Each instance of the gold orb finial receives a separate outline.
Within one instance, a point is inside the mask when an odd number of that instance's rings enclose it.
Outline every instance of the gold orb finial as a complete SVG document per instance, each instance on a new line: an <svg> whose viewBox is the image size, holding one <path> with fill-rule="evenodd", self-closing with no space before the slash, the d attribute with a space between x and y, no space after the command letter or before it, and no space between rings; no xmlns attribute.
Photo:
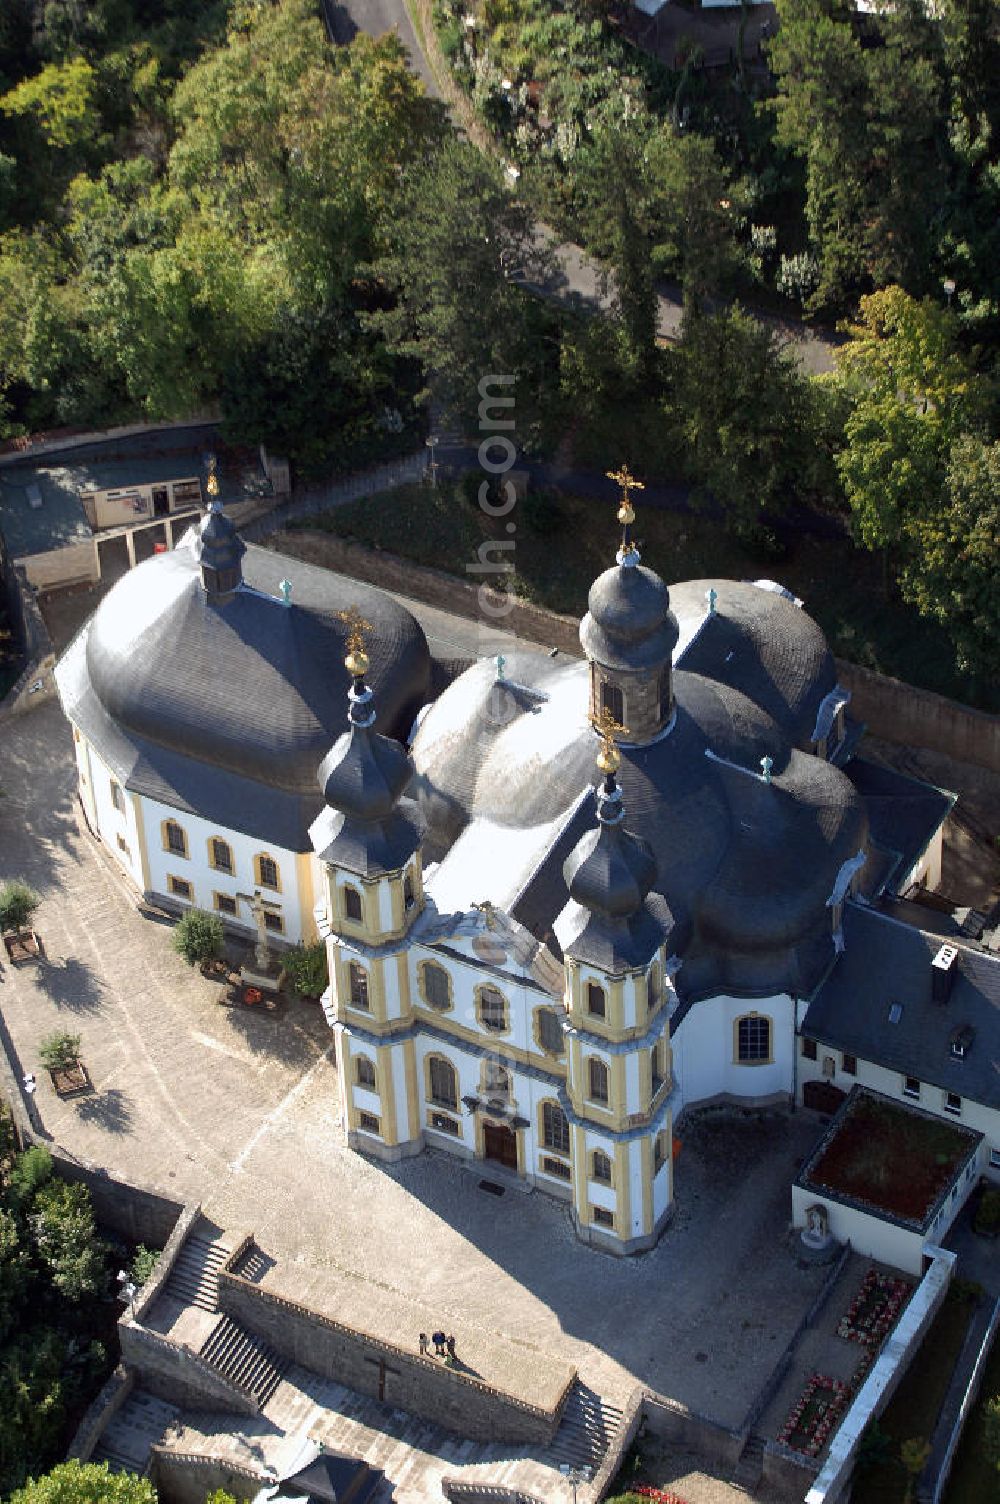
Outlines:
<svg viewBox="0 0 1000 1504"><path fill-rule="evenodd" d="M591 724L603 742L595 764L603 774L610 775L616 772L621 762L621 755L616 744L616 737L629 735L629 728L618 722L605 706L598 715L591 717Z"/></svg>
<svg viewBox="0 0 1000 1504"><path fill-rule="evenodd" d="M214 499L219 495L219 484L216 471L217 461L215 455L210 455L207 461L208 474L206 482L206 490L208 495Z"/></svg>
<svg viewBox="0 0 1000 1504"><path fill-rule="evenodd" d="M348 626L347 642L348 653L344 664L352 678L363 679L369 670L369 660L365 647L364 633L373 630L372 624L363 617L355 606L337 612L338 618Z"/></svg>
<svg viewBox="0 0 1000 1504"><path fill-rule="evenodd" d="M616 518L623 529L622 538L622 548L625 554L631 553L633 547L629 535L629 528L635 520L635 510L631 498L631 492L645 489L643 483L637 480L630 472L627 464L623 464L619 470L606 472L607 478L621 487L621 496Z"/></svg>

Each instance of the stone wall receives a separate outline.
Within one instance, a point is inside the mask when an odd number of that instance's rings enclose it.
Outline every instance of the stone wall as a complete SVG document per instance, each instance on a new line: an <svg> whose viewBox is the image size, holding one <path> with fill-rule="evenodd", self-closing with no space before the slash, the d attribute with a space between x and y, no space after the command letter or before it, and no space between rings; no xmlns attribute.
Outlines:
<svg viewBox="0 0 1000 1504"><path fill-rule="evenodd" d="M764 1482L777 1493L799 1504L818 1473L818 1463L777 1442L767 1441L764 1448L762 1477Z"/></svg>
<svg viewBox="0 0 1000 1504"><path fill-rule="evenodd" d="M117 1326L123 1363L135 1369L143 1388L181 1408L212 1409L235 1414L257 1415L260 1406L250 1393L220 1375L190 1347L174 1342L124 1317Z"/></svg>
<svg viewBox="0 0 1000 1504"><path fill-rule="evenodd" d="M601 1500L606 1495L618 1473L626 1456L646 1417L646 1404L647 1396L642 1386L637 1386L629 1395L624 1405L620 1427L593 1480L592 1496L593 1500Z"/></svg>
<svg viewBox="0 0 1000 1504"><path fill-rule="evenodd" d="M662 1395L647 1394L644 1407L646 1425L651 1433L670 1443L699 1453L707 1458L724 1465L735 1467L743 1449L744 1439L742 1432L729 1429Z"/></svg>
<svg viewBox="0 0 1000 1504"><path fill-rule="evenodd" d="M134 1375L120 1364L109 1377L85 1413L77 1429L67 1453L67 1458L87 1462L105 1428L127 1399L134 1386Z"/></svg>
<svg viewBox="0 0 1000 1504"><path fill-rule="evenodd" d="M469 1439L490 1442L513 1442L546 1445L555 1434L570 1385L566 1386L557 1406L550 1412L524 1402L460 1371L394 1346L266 1290L234 1274L226 1266L219 1275L219 1301L221 1310L267 1341L277 1351L310 1371L377 1399L381 1360L387 1367L385 1401ZM236 1249L228 1264L235 1265L241 1250Z"/></svg>
<svg viewBox="0 0 1000 1504"><path fill-rule="evenodd" d="M151 1449L150 1476L162 1504L204 1504L207 1497L217 1489L222 1489L239 1499L252 1499L268 1480L261 1472L240 1465L231 1460L176 1452L155 1443Z"/></svg>
<svg viewBox="0 0 1000 1504"><path fill-rule="evenodd" d="M22 566L8 566L4 570L3 587L8 600L10 613L24 658L24 669L0 703L0 718L20 713L54 697L56 690L53 674L55 655L49 634L37 602L36 594Z"/></svg>
<svg viewBox="0 0 1000 1504"><path fill-rule="evenodd" d="M839 682L852 693L851 714L865 723L873 735L894 743L929 749L1000 773L1000 718L843 660L836 660Z"/></svg>
<svg viewBox="0 0 1000 1504"><path fill-rule="evenodd" d="M185 1208L183 1204L158 1189L122 1180L113 1173L70 1154L57 1144L39 1139L52 1153L55 1172L67 1181L86 1185L91 1195L96 1219L100 1225L126 1242L161 1249L165 1246Z"/></svg>
<svg viewBox="0 0 1000 1504"><path fill-rule="evenodd" d="M151 1274L137 1295L132 1314L134 1320L141 1322L165 1286L192 1227L200 1215L200 1204L192 1203L182 1208L167 1239L163 1243L161 1254Z"/></svg>

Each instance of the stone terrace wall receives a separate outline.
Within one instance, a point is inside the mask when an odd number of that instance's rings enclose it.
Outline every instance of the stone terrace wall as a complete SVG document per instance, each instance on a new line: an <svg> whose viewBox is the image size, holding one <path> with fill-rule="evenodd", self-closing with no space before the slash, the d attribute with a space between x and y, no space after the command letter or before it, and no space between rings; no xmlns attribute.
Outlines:
<svg viewBox="0 0 1000 1504"><path fill-rule="evenodd" d="M252 1468L244 1468L231 1460L176 1452L155 1443L151 1449L150 1477L163 1504L202 1504L213 1491L222 1489L240 1499L252 1499L268 1479Z"/></svg>
<svg viewBox="0 0 1000 1504"><path fill-rule="evenodd" d="M570 1384L550 1412L521 1401L455 1369L401 1349L274 1294L234 1274L226 1266L219 1275L219 1307L295 1363L355 1390L377 1398L380 1359L394 1372L386 1376L388 1402L469 1439L490 1442L515 1442L544 1445L550 1442L558 1426ZM236 1265L242 1249L235 1250L228 1265Z"/></svg>
<svg viewBox="0 0 1000 1504"><path fill-rule="evenodd" d="M836 660L839 681L852 692L851 714L866 724L872 734L890 742L929 749L1000 773L1000 718L843 660Z"/></svg>
<svg viewBox="0 0 1000 1504"><path fill-rule="evenodd" d="M248 1392L219 1374L191 1348L175 1342L136 1324L127 1318L122 1318L118 1325L122 1361L136 1371L143 1388L181 1408L210 1409L236 1414L257 1415L260 1408L255 1398Z"/></svg>
<svg viewBox="0 0 1000 1504"><path fill-rule="evenodd" d="M101 1226L130 1243L161 1249L166 1245L184 1209L184 1204L158 1189L122 1180L113 1173L70 1154L55 1143L36 1139L51 1151L55 1173L70 1182L85 1184L91 1195L96 1219Z"/></svg>
<svg viewBox="0 0 1000 1504"><path fill-rule="evenodd" d="M696 1452L721 1465L734 1467L742 1452L745 1438L742 1432L729 1429L662 1395L646 1394L644 1416L649 1431L666 1441Z"/></svg>
<svg viewBox="0 0 1000 1504"><path fill-rule="evenodd" d="M101 1435L112 1418L123 1405L134 1387L134 1375L120 1364L109 1377L84 1414L67 1453L67 1459L78 1459L82 1462L88 1461Z"/></svg>

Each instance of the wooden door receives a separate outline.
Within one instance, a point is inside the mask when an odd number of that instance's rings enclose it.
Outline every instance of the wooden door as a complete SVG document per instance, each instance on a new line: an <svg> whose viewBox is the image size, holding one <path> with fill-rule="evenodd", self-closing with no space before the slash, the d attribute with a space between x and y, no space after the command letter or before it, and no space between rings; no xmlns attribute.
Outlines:
<svg viewBox="0 0 1000 1504"><path fill-rule="evenodd" d="M508 1168L517 1170L517 1144L515 1132L505 1125L484 1124L484 1159L495 1161Z"/></svg>

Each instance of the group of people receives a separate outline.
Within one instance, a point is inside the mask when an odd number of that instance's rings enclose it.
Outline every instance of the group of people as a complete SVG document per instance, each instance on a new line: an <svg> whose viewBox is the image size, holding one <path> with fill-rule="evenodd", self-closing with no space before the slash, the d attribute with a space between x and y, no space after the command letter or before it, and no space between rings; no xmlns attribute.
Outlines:
<svg viewBox="0 0 1000 1504"><path fill-rule="evenodd" d="M434 1345L434 1356L444 1358L451 1361L455 1361L456 1357L454 1336L450 1334L446 1335L443 1331L436 1331L429 1337L424 1331L419 1334L419 1351L422 1356L430 1356L430 1342Z"/></svg>

